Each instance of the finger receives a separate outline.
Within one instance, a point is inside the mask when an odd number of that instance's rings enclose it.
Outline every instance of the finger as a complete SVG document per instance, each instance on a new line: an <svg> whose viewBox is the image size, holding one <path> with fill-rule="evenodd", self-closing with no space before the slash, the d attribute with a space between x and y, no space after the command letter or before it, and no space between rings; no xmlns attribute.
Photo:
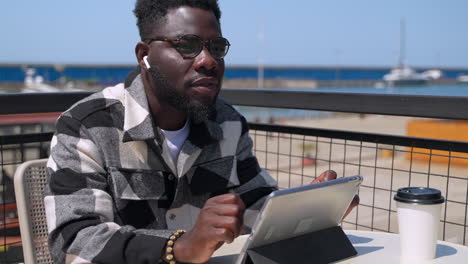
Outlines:
<svg viewBox="0 0 468 264"><path fill-rule="evenodd" d="M325 181L333 180L337 178L337 173L333 170L328 170L323 173L324 175L325 173L324 180Z"/></svg>
<svg viewBox="0 0 468 264"><path fill-rule="evenodd" d="M325 171L319 176L310 183L313 184L327 181L336 179L337 177L337 173L335 171L331 170L326 170L328 171Z"/></svg>
<svg viewBox="0 0 468 264"><path fill-rule="evenodd" d="M221 247L224 243L225 242L218 242L218 245L217 243L214 249L215 251Z"/></svg>
<svg viewBox="0 0 468 264"><path fill-rule="evenodd" d="M213 198L208 199L207 203L227 204L242 204L243 206L243 203L238 194L234 193L228 193L224 194L212 197Z"/></svg>
<svg viewBox="0 0 468 264"><path fill-rule="evenodd" d="M216 197L217 199L212 200L208 200L204 207L202 209L203 212L207 212L211 214L224 215L237 216L242 217L244 213L245 209L245 205L241 199L236 195L229 197Z"/></svg>
<svg viewBox="0 0 468 264"><path fill-rule="evenodd" d="M234 204L217 204L212 206L212 211L216 214L222 216L229 216L242 217L244 212L244 207L240 205Z"/></svg>
<svg viewBox="0 0 468 264"><path fill-rule="evenodd" d="M346 211L343 217L343 219L359 204L360 200L359 196L357 195L356 194L352 201L350 205Z"/></svg>
<svg viewBox="0 0 468 264"><path fill-rule="evenodd" d="M232 193L228 193L230 194L226 194L214 197L208 200L205 206L215 210L216 211L221 208L220 205L224 206L228 205L232 205L235 207L226 207L223 209L227 210L231 210L231 212L226 212L220 214L234 215L243 216L246 207L239 195Z"/></svg>
<svg viewBox="0 0 468 264"><path fill-rule="evenodd" d="M244 224L241 228L240 236L241 235L243 235L248 233L248 229Z"/></svg>
<svg viewBox="0 0 468 264"><path fill-rule="evenodd" d="M239 236L240 235L242 230L243 224L242 218L240 218L233 216L226 216L222 217L218 217L216 218L216 222L214 223L214 227L218 228L222 228L228 230L233 234L234 238Z"/></svg>
<svg viewBox="0 0 468 264"><path fill-rule="evenodd" d="M215 239L216 241L220 241L230 244L228 243L232 243L236 236L235 235L230 229L224 228L216 228L214 232L215 234L214 240Z"/></svg>

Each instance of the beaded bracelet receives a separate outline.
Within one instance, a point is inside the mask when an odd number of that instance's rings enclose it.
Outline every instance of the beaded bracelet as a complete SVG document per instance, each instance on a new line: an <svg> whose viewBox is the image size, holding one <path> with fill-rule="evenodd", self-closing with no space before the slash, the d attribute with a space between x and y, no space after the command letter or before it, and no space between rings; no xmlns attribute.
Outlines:
<svg viewBox="0 0 468 264"><path fill-rule="evenodd" d="M187 231L184 230L178 230L172 234L167 242L165 250L165 255L163 258L164 262L171 264L175 264L177 263L174 255L173 248L175 241Z"/></svg>

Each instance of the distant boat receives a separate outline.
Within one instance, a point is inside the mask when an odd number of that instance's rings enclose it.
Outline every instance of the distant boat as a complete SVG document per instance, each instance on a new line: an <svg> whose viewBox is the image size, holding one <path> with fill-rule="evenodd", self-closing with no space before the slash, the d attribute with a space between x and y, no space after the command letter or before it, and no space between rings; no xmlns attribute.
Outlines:
<svg viewBox="0 0 468 264"><path fill-rule="evenodd" d="M428 80L426 77L419 73L418 73L411 68L407 66L398 66L400 67L393 68L390 73L386 74L383 78L386 83L392 86L411 85L421 85L425 84Z"/></svg>
<svg viewBox="0 0 468 264"><path fill-rule="evenodd" d="M399 61L398 66L392 69L388 74L384 75L383 80L390 86L416 85L421 85L425 84L429 81L439 79L442 77L442 71L434 69L419 73L407 65L405 63L405 34L406 36L405 28L405 24L404 20L401 20L400 25L400 38Z"/></svg>
<svg viewBox="0 0 468 264"><path fill-rule="evenodd" d="M388 84L393 86L410 85L421 85L425 84L429 81L436 80L440 79L444 74L439 70L429 70L419 73L407 66L401 66L399 67L393 68L389 74L384 75L384 81Z"/></svg>
<svg viewBox="0 0 468 264"><path fill-rule="evenodd" d="M36 73L36 69L32 68L27 68L25 71L24 87L21 92L57 92L61 90L59 88L44 83L44 79L41 75L37 75Z"/></svg>
<svg viewBox="0 0 468 264"><path fill-rule="evenodd" d="M461 75L457 77L457 81L460 83L468 83L468 75Z"/></svg>

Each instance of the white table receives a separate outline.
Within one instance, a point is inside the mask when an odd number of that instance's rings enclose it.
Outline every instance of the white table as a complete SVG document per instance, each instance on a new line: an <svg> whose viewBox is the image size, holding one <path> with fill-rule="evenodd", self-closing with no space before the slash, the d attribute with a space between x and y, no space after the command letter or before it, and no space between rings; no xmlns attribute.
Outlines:
<svg viewBox="0 0 468 264"><path fill-rule="evenodd" d="M344 230L359 255L335 263L338 264L361 264L365 263L374 264L390 264L401 263L399 253L399 235L389 233L349 230ZM437 248L436 259L426 264L450 263L457 264L468 263L468 247L461 245L442 241L438 241ZM223 264L234 263L234 262L248 236L244 235L236 239L233 243L224 245L216 251L212 258L208 263L211 264Z"/></svg>

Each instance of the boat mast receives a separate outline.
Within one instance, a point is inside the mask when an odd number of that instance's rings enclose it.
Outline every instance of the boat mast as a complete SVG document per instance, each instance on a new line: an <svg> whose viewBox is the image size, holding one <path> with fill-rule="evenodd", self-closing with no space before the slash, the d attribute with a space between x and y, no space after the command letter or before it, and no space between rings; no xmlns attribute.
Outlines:
<svg viewBox="0 0 468 264"><path fill-rule="evenodd" d="M260 26L258 38L259 42L258 58L257 75L257 88L263 88L264 86L264 63L263 54L264 46L263 48L265 36L264 29L264 20L263 16L260 16Z"/></svg>
<svg viewBox="0 0 468 264"><path fill-rule="evenodd" d="M406 34L405 21L403 18L400 21L400 40L399 59L398 65L401 69L402 68L404 67L406 58L405 57L406 54L405 53L406 48L405 44L406 42L405 38Z"/></svg>

